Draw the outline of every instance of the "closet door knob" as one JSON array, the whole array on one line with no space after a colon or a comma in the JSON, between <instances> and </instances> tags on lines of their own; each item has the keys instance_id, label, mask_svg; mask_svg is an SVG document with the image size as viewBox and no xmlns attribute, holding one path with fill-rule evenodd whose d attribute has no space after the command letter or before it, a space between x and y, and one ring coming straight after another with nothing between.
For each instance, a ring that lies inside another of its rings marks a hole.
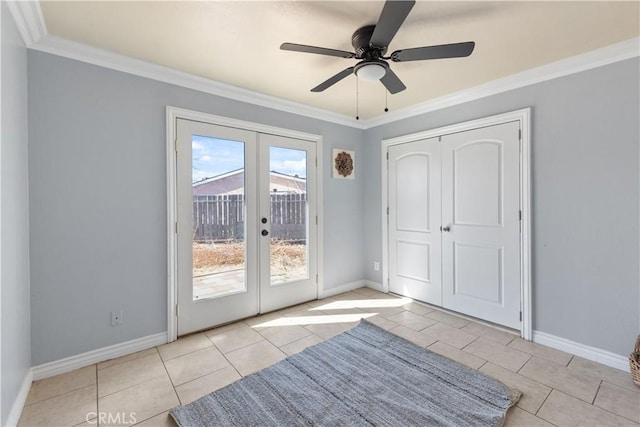
<instances>
[{"instance_id":1,"label":"closet door knob","mask_svg":"<svg viewBox=\"0 0 640 427\"><path fill-rule=\"evenodd\" d=\"M441 227L441 231L444 232L450 232L450 226L446 225L448 226Z\"/></svg>"}]
</instances>

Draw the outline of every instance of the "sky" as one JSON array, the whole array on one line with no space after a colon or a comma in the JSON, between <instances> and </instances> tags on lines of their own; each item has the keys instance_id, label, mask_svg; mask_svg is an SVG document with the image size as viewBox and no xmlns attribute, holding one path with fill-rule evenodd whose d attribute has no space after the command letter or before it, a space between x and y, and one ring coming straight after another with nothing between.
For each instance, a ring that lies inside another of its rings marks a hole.
<instances>
[{"instance_id":1,"label":"sky","mask_svg":"<svg viewBox=\"0 0 640 427\"><path fill-rule=\"evenodd\" d=\"M192 183L235 170L243 168L244 158L244 143L235 141L192 135ZM306 176L306 151L275 147L270 147L270 170L290 175Z\"/></svg>"}]
</instances>

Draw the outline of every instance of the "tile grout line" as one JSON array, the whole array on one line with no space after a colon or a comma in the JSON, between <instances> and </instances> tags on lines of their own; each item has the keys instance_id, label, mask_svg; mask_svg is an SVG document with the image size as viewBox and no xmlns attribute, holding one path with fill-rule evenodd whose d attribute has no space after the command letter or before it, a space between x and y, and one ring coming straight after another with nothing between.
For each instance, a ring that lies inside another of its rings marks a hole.
<instances>
[{"instance_id":1,"label":"tile grout line","mask_svg":"<svg viewBox=\"0 0 640 427\"><path fill-rule=\"evenodd\" d=\"M549 393L547 395L540 405L538 409L535 414L535 416L536 416L543 419L548 422L551 422L541 416L538 415L541 410L544 406L546 402L549 398L552 393L555 389L551 387L549 387L550 389Z\"/></svg>"},{"instance_id":2,"label":"tile grout line","mask_svg":"<svg viewBox=\"0 0 640 427\"><path fill-rule=\"evenodd\" d=\"M538 418L541 418L536 415L537 414L530 412L532 411L528 411L528 410L516 405L518 408L527 413ZM549 424L556 425L552 423L551 423ZM549 421L544 420L547 422Z\"/></svg>"},{"instance_id":3,"label":"tile grout line","mask_svg":"<svg viewBox=\"0 0 640 427\"><path fill-rule=\"evenodd\" d=\"M222 355L226 357L226 354L232 353L240 350L245 349L250 346L265 341L270 343L270 341L261 335L259 335L263 338L258 341L250 343L226 352L226 353L216 346L216 348Z\"/></svg>"},{"instance_id":4,"label":"tile grout line","mask_svg":"<svg viewBox=\"0 0 640 427\"><path fill-rule=\"evenodd\" d=\"M141 385L157 379L162 377L162 375L159 375L152 377L144 380L138 383L130 385L124 388L110 393L103 396L99 396L98 399L101 399L115 394ZM170 381L172 380L169 377Z\"/></svg>"},{"instance_id":5,"label":"tile grout line","mask_svg":"<svg viewBox=\"0 0 640 427\"><path fill-rule=\"evenodd\" d=\"M287 345L292 344L306 338L310 336L311 335L307 335L303 337L302 337L290 342L280 345L280 346L270 340L266 337L265 338L269 343L273 345L278 349L284 353L288 355L285 351L282 350L282 346L283 347Z\"/></svg>"},{"instance_id":6,"label":"tile grout line","mask_svg":"<svg viewBox=\"0 0 640 427\"><path fill-rule=\"evenodd\" d=\"M625 386L617 383L613 382L606 378L601 378L601 379L603 383L607 383L608 385L617 387L622 389L627 392L631 392L637 394L640 400L640 386L635 386L634 384L632 388L630 388Z\"/></svg>"},{"instance_id":7,"label":"tile grout line","mask_svg":"<svg viewBox=\"0 0 640 427\"><path fill-rule=\"evenodd\" d=\"M602 379L601 378L601 382L596 393L596 397L594 397L594 403L590 405L597 409L601 410L618 417L622 418L626 420L629 420L635 423L639 423L638 422L637 420L632 420L623 415L613 412L605 408L595 405L595 400L602 384L605 382L607 382ZM572 397L574 396L568 395Z\"/></svg>"},{"instance_id":8,"label":"tile grout line","mask_svg":"<svg viewBox=\"0 0 640 427\"><path fill-rule=\"evenodd\" d=\"M593 404L590 404L587 402L568 393L560 391L561 390L552 389L552 391L556 391L565 395L582 403L590 406L598 410L604 411L605 412L616 417L631 421L637 424L638 424L637 421L634 421L624 416L601 407Z\"/></svg>"},{"instance_id":9,"label":"tile grout line","mask_svg":"<svg viewBox=\"0 0 640 427\"><path fill-rule=\"evenodd\" d=\"M160 357L164 370L171 383L175 393L175 389L176 385L174 383L173 379L167 369L165 361ZM181 401L178 395L177 397L177 393L176 391L176 396L178 399L179 402L182 402ZM173 359L168 359L171 360Z\"/></svg>"},{"instance_id":10,"label":"tile grout line","mask_svg":"<svg viewBox=\"0 0 640 427\"><path fill-rule=\"evenodd\" d=\"M527 360L521 365L515 373L519 375L520 370L531 360L534 356L527 353L523 353L526 354L528 356ZM525 377L524 374L523 377Z\"/></svg>"},{"instance_id":11,"label":"tile grout line","mask_svg":"<svg viewBox=\"0 0 640 427\"><path fill-rule=\"evenodd\" d=\"M520 373L520 372L529 362L533 360L534 355L530 355L529 359L527 359L527 360L515 373L524 377L530 380L534 380L527 376ZM553 387L547 386L549 387L553 389Z\"/></svg>"},{"instance_id":12,"label":"tile grout line","mask_svg":"<svg viewBox=\"0 0 640 427\"><path fill-rule=\"evenodd\" d=\"M160 355L159 349L158 351L162 364L167 376L169 379L172 386L172 388L177 399L180 405L182 405L182 402L177 392L176 387L174 384L173 380L166 367L165 362ZM143 422L158 415L159 415L165 411L163 411L154 415L153 415L146 419L141 421L142 422Z\"/></svg>"},{"instance_id":13,"label":"tile grout line","mask_svg":"<svg viewBox=\"0 0 640 427\"><path fill-rule=\"evenodd\" d=\"M226 354L221 351L220 352L228 364L233 367L240 376L240 378L244 378L244 377L230 360L228 359ZM229 353L231 353L230 351Z\"/></svg>"},{"instance_id":14,"label":"tile grout line","mask_svg":"<svg viewBox=\"0 0 640 427\"><path fill-rule=\"evenodd\" d=\"M529 377L523 375L518 372L514 372L507 369L491 361L487 361L487 363L491 363L493 365L498 367L499 368L509 371L509 372L535 384L536 385L542 386L550 389L549 393L547 395L551 392L554 388L547 384L545 384L537 380L529 378Z\"/></svg>"},{"instance_id":15,"label":"tile grout line","mask_svg":"<svg viewBox=\"0 0 640 427\"><path fill-rule=\"evenodd\" d=\"M630 421L638 425L638 421L630 420L632 419L628 418L625 416L612 412L607 409L599 407L600 406L593 405L595 409L601 410L607 412L607 413L623 419L626 420Z\"/></svg>"},{"instance_id":16,"label":"tile grout line","mask_svg":"<svg viewBox=\"0 0 640 427\"><path fill-rule=\"evenodd\" d=\"M568 354L572 355L571 356L565 366L568 369L571 364L571 363L574 359L575 355L568 353Z\"/></svg>"},{"instance_id":17,"label":"tile grout line","mask_svg":"<svg viewBox=\"0 0 640 427\"><path fill-rule=\"evenodd\" d=\"M158 355L161 361L174 390L179 403L180 402L181 403L174 386L173 387L173 382L167 370L162 357L159 350L159 346L155 346L156 352ZM163 412L160 412L160 413L149 416L149 417L142 420L136 420L136 423L133 425L137 425L150 419L156 416L161 414ZM139 384L145 384L143 383L145 382L141 383ZM147 382L149 381L144 381Z\"/></svg>"},{"instance_id":18,"label":"tile grout line","mask_svg":"<svg viewBox=\"0 0 640 427\"><path fill-rule=\"evenodd\" d=\"M83 386L66 391L63 393L58 394L38 401L27 404L24 405L24 409L25 408L35 405L60 397L76 392L84 388L86 388L91 386L94 384L89 384L84 386ZM97 387L97 381L96 383L96 389ZM36 382L35 380L32 384ZM83 369L85 368L81 368L79 369ZM63 375L65 374L60 374ZM49 377L52 378L54 377Z\"/></svg>"},{"instance_id":19,"label":"tile grout line","mask_svg":"<svg viewBox=\"0 0 640 427\"><path fill-rule=\"evenodd\" d=\"M516 338L515 335L510 341L503 345L506 347L508 347L510 343L511 344Z\"/></svg>"},{"instance_id":20,"label":"tile grout line","mask_svg":"<svg viewBox=\"0 0 640 427\"><path fill-rule=\"evenodd\" d=\"M465 349L473 343L480 339L480 336L476 336L476 338L465 345L461 348L460 349L461 351L465 351L466 353L471 354L477 357L480 357L470 352L465 350ZM473 335L475 335L474 333Z\"/></svg>"},{"instance_id":21,"label":"tile grout line","mask_svg":"<svg viewBox=\"0 0 640 427\"><path fill-rule=\"evenodd\" d=\"M595 406L595 402L597 398L599 392L603 382L602 378L599 383L593 398L590 405Z\"/></svg>"},{"instance_id":22,"label":"tile grout line","mask_svg":"<svg viewBox=\"0 0 640 427\"><path fill-rule=\"evenodd\" d=\"M96 367L97 371L105 370L110 369L123 363L127 363L142 358L151 356L149 355L134 357L130 359L120 362L114 363L107 367L99 368L99 365L112 361L131 356L138 353L142 353L149 350L154 349L156 350L156 353L160 353L157 351L158 346L154 346L147 349L128 354L118 357L109 359L96 363Z\"/></svg>"}]
</instances>

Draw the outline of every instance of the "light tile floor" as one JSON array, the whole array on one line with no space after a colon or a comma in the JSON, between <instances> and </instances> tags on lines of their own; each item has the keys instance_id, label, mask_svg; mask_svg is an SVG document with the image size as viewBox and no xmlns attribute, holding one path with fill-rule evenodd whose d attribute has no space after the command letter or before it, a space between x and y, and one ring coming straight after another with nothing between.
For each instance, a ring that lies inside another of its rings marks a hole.
<instances>
[{"instance_id":1,"label":"light tile floor","mask_svg":"<svg viewBox=\"0 0 640 427\"><path fill-rule=\"evenodd\" d=\"M380 293L366 287L327 299L315 301L185 337L175 342L36 382L32 386L19 424L23 426L74 426L111 425L174 426L167 410L180 404L185 404L304 349L351 328L364 318L413 342L492 376L524 393L516 407L509 410L506 426L590 426L637 425L640 421L640 389L634 385L628 373L520 339L516 335L437 310L410 300Z\"/></svg>"}]
</instances>

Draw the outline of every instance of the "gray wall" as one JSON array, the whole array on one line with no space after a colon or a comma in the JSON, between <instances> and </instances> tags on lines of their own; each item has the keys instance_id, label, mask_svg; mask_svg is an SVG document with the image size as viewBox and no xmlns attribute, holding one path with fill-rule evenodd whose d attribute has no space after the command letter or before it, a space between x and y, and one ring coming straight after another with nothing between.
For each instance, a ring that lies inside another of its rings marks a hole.
<instances>
[{"instance_id":1,"label":"gray wall","mask_svg":"<svg viewBox=\"0 0 640 427\"><path fill-rule=\"evenodd\" d=\"M1 94L0 187L0 228L1 338L1 402L0 425L4 425L22 384L31 365L30 342L29 278L28 197L27 134L27 53L26 48L5 3L1 6Z\"/></svg>"},{"instance_id":2,"label":"gray wall","mask_svg":"<svg viewBox=\"0 0 640 427\"><path fill-rule=\"evenodd\" d=\"M329 288L364 278L381 283L380 273L373 271L373 262L381 259L380 174L380 140L386 138L532 106L533 263L534 329L623 355L628 352L640 326L639 289L639 98L637 58L364 131L213 96L39 52L29 52L29 166L31 247L32 361L35 365L166 330L165 105L169 105L324 135L324 287ZM355 181L332 180L330 171L332 147L356 150L357 176ZM124 326L111 328L109 312L124 308Z\"/></svg>"},{"instance_id":3,"label":"gray wall","mask_svg":"<svg viewBox=\"0 0 640 427\"><path fill-rule=\"evenodd\" d=\"M365 132L365 230L365 273L367 279L382 283L381 273L373 270L373 261L381 259L381 209L380 142L384 139L532 106L532 226L533 315L534 329L621 355L629 354L640 330L639 225L639 177L640 113L639 62L636 58L587 71L371 129Z\"/></svg>"},{"instance_id":4,"label":"gray wall","mask_svg":"<svg viewBox=\"0 0 640 427\"><path fill-rule=\"evenodd\" d=\"M322 135L324 139L322 180L324 187L324 277L325 289L363 279L363 176L358 176L355 181L331 180L331 148L336 147L356 150L357 170L363 170L362 153L363 131L218 97L35 51L29 51L29 130L32 321L32 362L36 365L166 330L166 220L165 109L168 105ZM110 327L110 311L124 309L124 325Z\"/></svg>"}]
</instances>

